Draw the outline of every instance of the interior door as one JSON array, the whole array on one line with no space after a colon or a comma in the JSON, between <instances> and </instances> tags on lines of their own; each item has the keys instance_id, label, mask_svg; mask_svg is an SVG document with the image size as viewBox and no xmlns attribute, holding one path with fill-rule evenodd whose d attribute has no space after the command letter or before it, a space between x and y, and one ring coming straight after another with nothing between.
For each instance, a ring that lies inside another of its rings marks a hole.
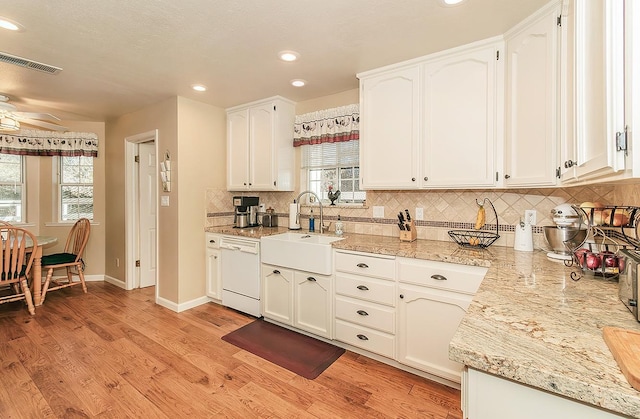
<instances>
[{"instance_id":1,"label":"interior door","mask_svg":"<svg viewBox=\"0 0 640 419\"><path fill-rule=\"evenodd\" d=\"M140 288L156 285L156 271L157 267L156 252L156 197L157 193L155 144L151 142L139 144L139 230L139 245L140 267L139 273L140 283Z\"/></svg>"}]
</instances>

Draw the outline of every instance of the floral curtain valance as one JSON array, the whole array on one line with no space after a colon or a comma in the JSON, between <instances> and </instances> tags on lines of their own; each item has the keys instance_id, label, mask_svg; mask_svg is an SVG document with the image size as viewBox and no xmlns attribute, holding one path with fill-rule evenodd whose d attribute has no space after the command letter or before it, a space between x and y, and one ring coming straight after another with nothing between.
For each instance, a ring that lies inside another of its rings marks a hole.
<instances>
[{"instance_id":1,"label":"floral curtain valance","mask_svg":"<svg viewBox=\"0 0 640 419\"><path fill-rule=\"evenodd\" d=\"M98 136L94 133L89 133L69 132L61 133L48 131L32 130L21 130L14 134L0 133L0 153L7 154L37 156L74 156L97 157L98 151Z\"/></svg>"},{"instance_id":2,"label":"floral curtain valance","mask_svg":"<svg viewBox=\"0 0 640 419\"><path fill-rule=\"evenodd\" d=\"M304 145L352 141L359 139L359 104L354 104L345 106L323 110L295 116L293 145L296 147Z\"/></svg>"}]
</instances>

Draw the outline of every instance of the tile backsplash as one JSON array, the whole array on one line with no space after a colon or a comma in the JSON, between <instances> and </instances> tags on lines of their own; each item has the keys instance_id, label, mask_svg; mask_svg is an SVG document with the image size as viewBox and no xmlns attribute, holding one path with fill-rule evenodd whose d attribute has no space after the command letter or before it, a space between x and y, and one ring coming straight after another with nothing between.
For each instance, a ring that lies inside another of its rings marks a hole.
<instances>
[{"instance_id":1,"label":"tile backsplash","mask_svg":"<svg viewBox=\"0 0 640 419\"><path fill-rule=\"evenodd\" d=\"M471 228L477 213L476 200L490 199L496 209L501 238L495 244L506 246L513 246L513 227L524 215L524 210L537 210L537 226L552 225L550 210L562 203L578 203L586 201L597 201L610 205L640 205L640 183L629 184L600 184L567 188L531 189L385 191L368 191L366 204L360 207L346 206L324 207L325 223L334 222L340 214L346 232L392 236L398 236L397 213L408 209L415 219L416 208L423 208L424 220L417 222L418 238L449 240L447 231L453 228ZM209 189L206 193L208 227L233 223L233 212L232 197L244 193L230 192L225 190ZM260 202L275 209L281 226L288 225L288 206L297 196L298 192L257 192L244 195L260 196ZM535 247L546 247L539 227L533 237ZM373 218L373 206L384 206L384 218ZM310 211L303 206L301 211L302 227L306 226L306 216ZM487 223L495 225L495 216L487 207Z\"/></svg>"}]
</instances>

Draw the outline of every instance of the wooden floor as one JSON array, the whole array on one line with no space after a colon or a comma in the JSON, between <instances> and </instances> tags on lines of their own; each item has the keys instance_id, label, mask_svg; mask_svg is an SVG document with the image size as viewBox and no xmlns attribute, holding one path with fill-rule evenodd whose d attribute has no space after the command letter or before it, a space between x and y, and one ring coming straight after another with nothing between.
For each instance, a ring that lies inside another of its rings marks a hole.
<instances>
[{"instance_id":1,"label":"wooden floor","mask_svg":"<svg viewBox=\"0 0 640 419\"><path fill-rule=\"evenodd\" d=\"M179 314L154 304L154 288L126 291L106 283L90 282L88 295L78 287L51 292L32 318L21 302L0 305L0 418L75 418L90 417L119 418L290 417L343 418L386 417L460 419L460 392L348 351L315 380L305 379L221 340L221 336L250 322L254 319L211 302Z\"/></svg>"}]
</instances>

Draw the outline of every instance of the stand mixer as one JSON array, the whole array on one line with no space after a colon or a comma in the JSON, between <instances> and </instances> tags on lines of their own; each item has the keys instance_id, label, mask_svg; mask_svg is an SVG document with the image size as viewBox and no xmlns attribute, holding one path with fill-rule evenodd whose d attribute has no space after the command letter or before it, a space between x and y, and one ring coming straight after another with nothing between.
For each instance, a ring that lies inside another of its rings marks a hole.
<instances>
[{"instance_id":1,"label":"stand mixer","mask_svg":"<svg viewBox=\"0 0 640 419\"><path fill-rule=\"evenodd\" d=\"M587 237L588 229L583 223L582 217L578 213L570 204L561 204L552 209L551 213L554 226L545 226L544 231L545 239L552 249L547 255L550 259L561 260L571 260L572 256L573 250L581 246Z\"/></svg>"}]
</instances>

